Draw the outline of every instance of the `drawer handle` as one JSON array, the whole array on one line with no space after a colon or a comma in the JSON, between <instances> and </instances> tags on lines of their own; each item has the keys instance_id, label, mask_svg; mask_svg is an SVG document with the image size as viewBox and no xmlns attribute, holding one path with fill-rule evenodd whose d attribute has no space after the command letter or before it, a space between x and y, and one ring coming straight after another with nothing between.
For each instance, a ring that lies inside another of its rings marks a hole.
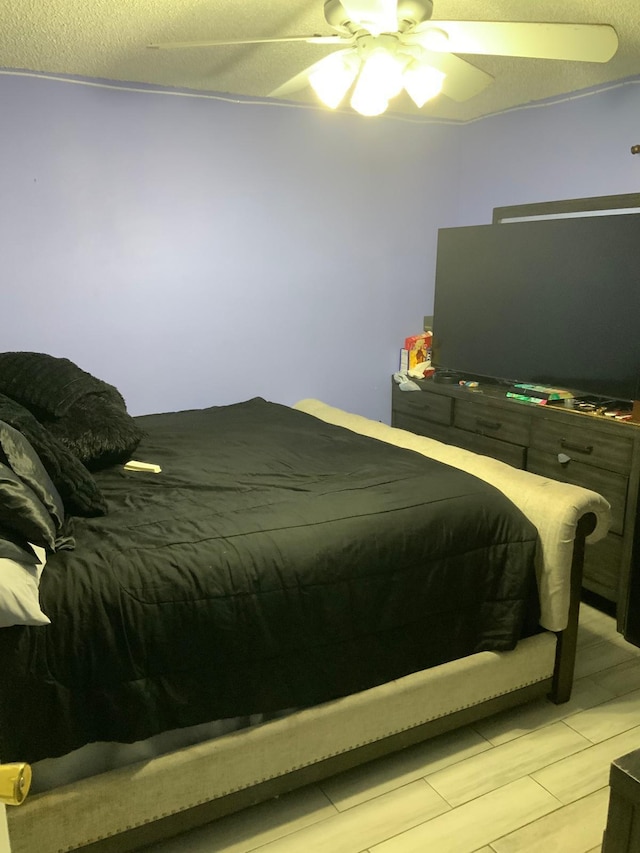
<instances>
[{"instance_id":1,"label":"drawer handle","mask_svg":"<svg viewBox=\"0 0 640 853\"><path fill-rule=\"evenodd\" d=\"M590 454L593 452L593 445L584 445L574 444L563 438L560 441L560 446L565 449L579 453Z\"/></svg>"},{"instance_id":2,"label":"drawer handle","mask_svg":"<svg viewBox=\"0 0 640 853\"><path fill-rule=\"evenodd\" d=\"M478 419L476 421L477 426L486 429L493 430L497 430L502 426L501 422L494 422Z\"/></svg>"}]
</instances>

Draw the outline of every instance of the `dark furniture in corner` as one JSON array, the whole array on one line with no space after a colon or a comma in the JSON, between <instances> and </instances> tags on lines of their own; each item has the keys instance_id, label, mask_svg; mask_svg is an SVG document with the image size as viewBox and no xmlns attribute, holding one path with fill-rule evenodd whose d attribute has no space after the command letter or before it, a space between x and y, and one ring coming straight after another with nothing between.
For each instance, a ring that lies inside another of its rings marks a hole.
<instances>
[{"instance_id":1,"label":"dark furniture in corner","mask_svg":"<svg viewBox=\"0 0 640 853\"><path fill-rule=\"evenodd\" d=\"M602 853L636 853L640 848L640 749L612 761L610 773L610 798L606 829L604 835Z\"/></svg>"},{"instance_id":2,"label":"dark furniture in corner","mask_svg":"<svg viewBox=\"0 0 640 853\"><path fill-rule=\"evenodd\" d=\"M640 531L637 527L638 495L640 487L640 426L554 406L542 406L505 398L505 387L484 385L477 390L425 380L419 382L422 392L403 392L392 382L392 425L507 462L514 467L593 490L603 495L612 506L612 528L604 540L586 549L583 588L615 605L619 629L630 642L640 646L640 609L636 604L640 579L635 568L634 542Z\"/></svg>"}]
</instances>

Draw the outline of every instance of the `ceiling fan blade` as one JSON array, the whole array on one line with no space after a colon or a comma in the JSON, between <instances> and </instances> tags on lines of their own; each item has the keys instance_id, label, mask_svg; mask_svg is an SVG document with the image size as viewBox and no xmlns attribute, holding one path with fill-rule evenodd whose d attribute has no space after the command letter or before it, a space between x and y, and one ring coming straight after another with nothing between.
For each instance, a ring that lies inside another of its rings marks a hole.
<instances>
[{"instance_id":1,"label":"ceiling fan blade","mask_svg":"<svg viewBox=\"0 0 640 853\"><path fill-rule=\"evenodd\" d=\"M431 50L467 54L478 54L598 62L607 62L617 52L618 38L614 28L608 25L600 24L540 23L467 21L430 21L419 25L407 37Z\"/></svg>"},{"instance_id":2,"label":"ceiling fan blade","mask_svg":"<svg viewBox=\"0 0 640 853\"><path fill-rule=\"evenodd\" d=\"M180 42L170 42L149 44L148 48L167 50L200 47L209 47L233 45L263 44L289 42L305 42L311 44L322 44L326 45L350 43L355 40L347 36L331 35L311 35L307 36L293 36L274 38L266 38L231 40L215 40Z\"/></svg>"},{"instance_id":3,"label":"ceiling fan blade","mask_svg":"<svg viewBox=\"0 0 640 853\"><path fill-rule=\"evenodd\" d=\"M458 102L463 102L477 95L495 80L491 75L468 62L452 54L424 51L421 61L441 71L446 75L442 85L442 94Z\"/></svg>"},{"instance_id":4,"label":"ceiling fan blade","mask_svg":"<svg viewBox=\"0 0 640 853\"><path fill-rule=\"evenodd\" d=\"M327 58L326 56L320 60L307 67L296 75L288 80L276 89L269 93L268 97L279 98L285 98L289 95L302 89L309 85L309 77L316 69L324 63ZM352 49L348 48L343 50L332 52L329 56L334 57L340 54L346 55L353 53Z\"/></svg>"},{"instance_id":5,"label":"ceiling fan blade","mask_svg":"<svg viewBox=\"0 0 640 853\"><path fill-rule=\"evenodd\" d=\"M374 35L378 35L385 32L395 32L398 28L398 21L397 0L340 0L342 6L352 21Z\"/></svg>"}]
</instances>

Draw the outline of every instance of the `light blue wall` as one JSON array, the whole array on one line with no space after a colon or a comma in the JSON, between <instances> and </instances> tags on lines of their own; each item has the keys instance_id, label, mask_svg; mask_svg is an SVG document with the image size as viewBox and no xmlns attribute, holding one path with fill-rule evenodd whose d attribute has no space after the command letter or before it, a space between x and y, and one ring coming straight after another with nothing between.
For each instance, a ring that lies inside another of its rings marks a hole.
<instances>
[{"instance_id":1,"label":"light blue wall","mask_svg":"<svg viewBox=\"0 0 640 853\"><path fill-rule=\"evenodd\" d=\"M512 112L463 126L412 123L391 118L371 119L322 111L258 105L0 73L1 124L0 221L3 267L2 350L37 350L68 357L121 389L133 413L222 404L258 395L288 404L306 395L385 421L389 415L389 381L403 337L420 330L423 314L431 312L437 227L490 221L493 206L559 198L639 191L640 158L629 155L630 145L640 141L640 88L633 84L572 101Z\"/></svg>"},{"instance_id":2,"label":"light blue wall","mask_svg":"<svg viewBox=\"0 0 640 853\"><path fill-rule=\"evenodd\" d=\"M419 330L432 298L430 283L437 223L455 194L448 191L446 129L390 120L376 122L355 116L86 85L72 82L0 75L3 132L0 136L1 182L0 228L5 286L2 350L36 350L67 357L121 389L133 413L228 403L258 395L289 404L308 395L382 419L389 418L389 383L403 338Z\"/></svg>"},{"instance_id":3,"label":"light blue wall","mask_svg":"<svg viewBox=\"0 0 640 853\"><path fill-rule=\"evenodd\" d=\"M640 192L640 155L630 155L631 146L640 142L640 79L636 79L606 89L506 113L469 124L458 130L460 193L457 217L459 225L490 223L494 207L564 199Z\"/></svg>"}]
</instances>

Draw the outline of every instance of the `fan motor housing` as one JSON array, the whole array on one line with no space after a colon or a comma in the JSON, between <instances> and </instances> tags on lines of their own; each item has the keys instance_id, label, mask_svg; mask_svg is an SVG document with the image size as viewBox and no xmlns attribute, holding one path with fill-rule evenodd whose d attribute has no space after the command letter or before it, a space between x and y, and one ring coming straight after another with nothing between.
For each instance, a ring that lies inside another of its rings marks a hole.
<instances>
[{"instance_id":1,"label":"fan motor housing","mask_svg":"<svg viewBox=\"0 0 640 853\"><path fill-rule=\"evenodd\" d=\"M433 11L433 0L398 0L397 8L398 10L398 21L411 27L430 19Z\"/></svg>"},{"instance_id":2,"label":"fan motor housing","mask_svg":"<svg viewBox=\"0 0 640 853\"><path fill-rule=\"evenodd\" d=\"M433 0L398 0L397 8L398 26L399 30L409 29L426 20L430 19L433 11ZM335 29L351 34L355 33L361 28L359 23L351 19L339 0L326 0L324 7L325 18L328 24Z\"/></svg>"}]
</instances>

